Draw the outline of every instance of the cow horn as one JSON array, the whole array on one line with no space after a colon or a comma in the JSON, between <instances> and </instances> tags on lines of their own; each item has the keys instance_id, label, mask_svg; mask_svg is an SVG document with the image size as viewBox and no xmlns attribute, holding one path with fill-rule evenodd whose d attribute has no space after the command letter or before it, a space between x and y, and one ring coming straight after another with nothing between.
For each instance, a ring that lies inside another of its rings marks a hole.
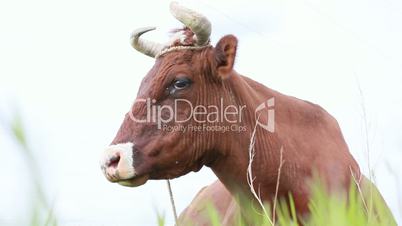
<instances>
[{"instance_id":1,"label":"cow horn","mask_svg":"<svg viewBox=\"0 0 402 226\"><path fill-rule=\"evenodd\" d=\"M180 5L176 2L171 2L170 7L171 14L178 20L188 27L193 31L197 38L197 44L198 46L202 46L208 43L210 37L211 31L211 24L208 19L204 16L190 9L184 7Z\"/></svg>"},{"instance_id":2,"label":"cow horn","mask_svg":"<svg viewBox=\"0 0 402 226\"><path fill-rule=\"evenodd\" d=\"M130 39L132 47L138 51L148 56L155 58L155 56L165 47L161 44L150 41L140 39L140 36L145 33L156 29L155 27L145 27L137 29L133 32Z\"/></svg>"}]
</instances>

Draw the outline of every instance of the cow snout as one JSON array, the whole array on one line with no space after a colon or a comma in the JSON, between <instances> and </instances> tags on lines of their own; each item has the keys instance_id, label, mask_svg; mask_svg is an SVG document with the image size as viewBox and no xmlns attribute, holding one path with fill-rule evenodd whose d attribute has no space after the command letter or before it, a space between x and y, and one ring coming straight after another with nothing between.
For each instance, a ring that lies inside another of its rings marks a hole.
<instances>
[{"instance_id":1,"label":"cow snout","mask_svg":"<svg viewBox=\"0 0 402 226\"><path fill-rule=\"evenodd\" d=\"M108 146L102 155L100 165L103 172L105 176L108 180L112 182L116 182L133 178L135 175L135 170L133 164L133 149L134 143L125 143L123 144L110 145L109 148Z\"/></svg>"}]
</instances>

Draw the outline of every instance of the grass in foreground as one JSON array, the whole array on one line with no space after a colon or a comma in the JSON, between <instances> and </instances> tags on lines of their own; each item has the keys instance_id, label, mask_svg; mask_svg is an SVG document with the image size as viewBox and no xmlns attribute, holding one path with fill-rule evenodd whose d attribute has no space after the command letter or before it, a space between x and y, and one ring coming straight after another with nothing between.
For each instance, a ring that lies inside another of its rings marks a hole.
<instances>
[{"instance_id":1,"label":"grass in foreground","mask_svg":"<svg viewBox=\"0 0 402 226\"><path fill-rule=\"evenodd\" d=\"M31 196L32 200L31 205L30 216L25 219L21 219L21 222L27 223L31 226L57 226L58 222L57 218L54 213L53 207L49 203L46 196L40 174L40 169L35 160L34 155L28 143L26 135L24 130L22 121L18 114L16 114L15 118L9 123L4 124L10 132L11 136L20 147L19 149L25 159L26 164L31 174L31 178L32 190Z\"/></svg>"},{"instance_id":2,"label":"grass in foreground","mask_svg":"<svg viewBox=\"0 0 402 226\"><path fill-rule=\"evenodd\" d=\"M309 206L311 213L308 217L302 217L297 214L293 200L291 196L286 200L279 200L276 208L275 225L280 226L297 226L301 225L308 226L395 226L397 225L390 211L383 200L377 189L374 186L361 191L353 182L351 187L349 193L335 194L326 192L328 191L318 179L311 185L312 197ZM239 214L236 218L234 226L248 226L252 225L259 226L271 226L272 216L268 216L271 220L255 207L246 208L245 212L247 216L247 222ZM205 203L204 209L205 216L212 226L221 226L222 215L209 203ZM189 226L198 225L197 222L185 223L179 224L179 226ZM272 209L268 206L265 208L271 213Z\"/></svg>"}]
</instances>

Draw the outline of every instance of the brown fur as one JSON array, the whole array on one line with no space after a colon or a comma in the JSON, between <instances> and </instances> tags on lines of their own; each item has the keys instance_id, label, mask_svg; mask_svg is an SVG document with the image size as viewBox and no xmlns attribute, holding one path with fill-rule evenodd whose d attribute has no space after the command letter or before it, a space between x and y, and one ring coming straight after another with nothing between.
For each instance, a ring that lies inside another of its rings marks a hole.
<instances>
[{"instance_id":1,"label":"brown fur","mask_svg":"<svg viewBox=\"0 0 402 226\"><path fill-rule=\"evenodd\" d=\"M356 176L360 177L359 167L349 151L336 120L319 106L278 92L237 73L233 68L236 54L237 40L233 35L222 37L215 48L210 47L200 50L186 50L170 52L157 59L154 66L144 78L138 92L137 98L152 98L156 100L155 106L172 105L175 98L187 99L194 105L218 105L221 97L226 105L247 105L241 125L246 126L247 131L239 133L233 132L169 132L158 129L156 123L135 123L127 115L112 144L131 142L135 143L134 154L134 166L138 176L149 175L150 179L158 179L175 178L186 174L191 171L197 171L204 165L210 167L225 187L218 183L200 193L220 202L224 198L219 209L225 210L233 200L225 192L225 188L232 194L242 193L252 199L246 179L246 171L249 159L248 154L251 133L257 119L254 111L258 105L270 98L275 97L275 132L271 133L257 126L255 147L256 153L253 165L254 185L260 188L262 201L272 202L275 192L281 146L284 150L283 154L284 162L279 187L279 198L286 197L289 192L293 195L298 213L308 213L309 190L308 183L314 169L323 178L330 189L347 189L351 180L351 169ZM193 81L190 87L173 94L167 92L174 79L183 76ZM145 103L137 103L132 108L132 114L137 118L146 117ZM178 108L177 115L184 117L189 115L189 108ZM213 192L222 192L222 197L216 197ZM261 115L260 121L267 121L267 116ZM194 120L183 124L197 124ZM214 123L222 125L228 122ZM194 213L190 217L195 218Z\"/></svg>"}]
</instances>

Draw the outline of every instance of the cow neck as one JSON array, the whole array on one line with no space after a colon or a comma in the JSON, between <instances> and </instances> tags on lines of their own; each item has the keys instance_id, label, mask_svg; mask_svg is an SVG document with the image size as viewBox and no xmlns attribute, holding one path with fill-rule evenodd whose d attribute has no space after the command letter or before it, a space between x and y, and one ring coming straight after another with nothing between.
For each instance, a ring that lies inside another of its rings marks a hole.
<instances>
[{"instance_id":1,"label":"cow neck","mask_svg":"<svg viewBox=\"0 0 402 226\"><path fill-rule=\"evenodd\" d=\"M246 109L244 116L244 120L242 124L247 126L247 131L239 133L228 133L222 141L222 145L217 152L221 153L220 157L209 166L217 176L232 194L241 192L246 195L251 195L247 181L246 174L249 161L249 153L248 153L251 135L257 121L255 110L259 105L268 99L277 95L277 92L266 87L244 76L235 73L225 81L225 85L229 87L231 94L237 105L246 105ZM267 191L261 190L261 195L264 196L272 190L270 187L274 187L276 183L277 168L278 166L277 156L271 156L273 152L268 151L274 149L281 149L276 135L268 132L257 126L256 135L256 142L254 146L256 154L253 164L253 173L256 178L254 185L263 188L267 188Z\"/></svg>"}]
</instances>

